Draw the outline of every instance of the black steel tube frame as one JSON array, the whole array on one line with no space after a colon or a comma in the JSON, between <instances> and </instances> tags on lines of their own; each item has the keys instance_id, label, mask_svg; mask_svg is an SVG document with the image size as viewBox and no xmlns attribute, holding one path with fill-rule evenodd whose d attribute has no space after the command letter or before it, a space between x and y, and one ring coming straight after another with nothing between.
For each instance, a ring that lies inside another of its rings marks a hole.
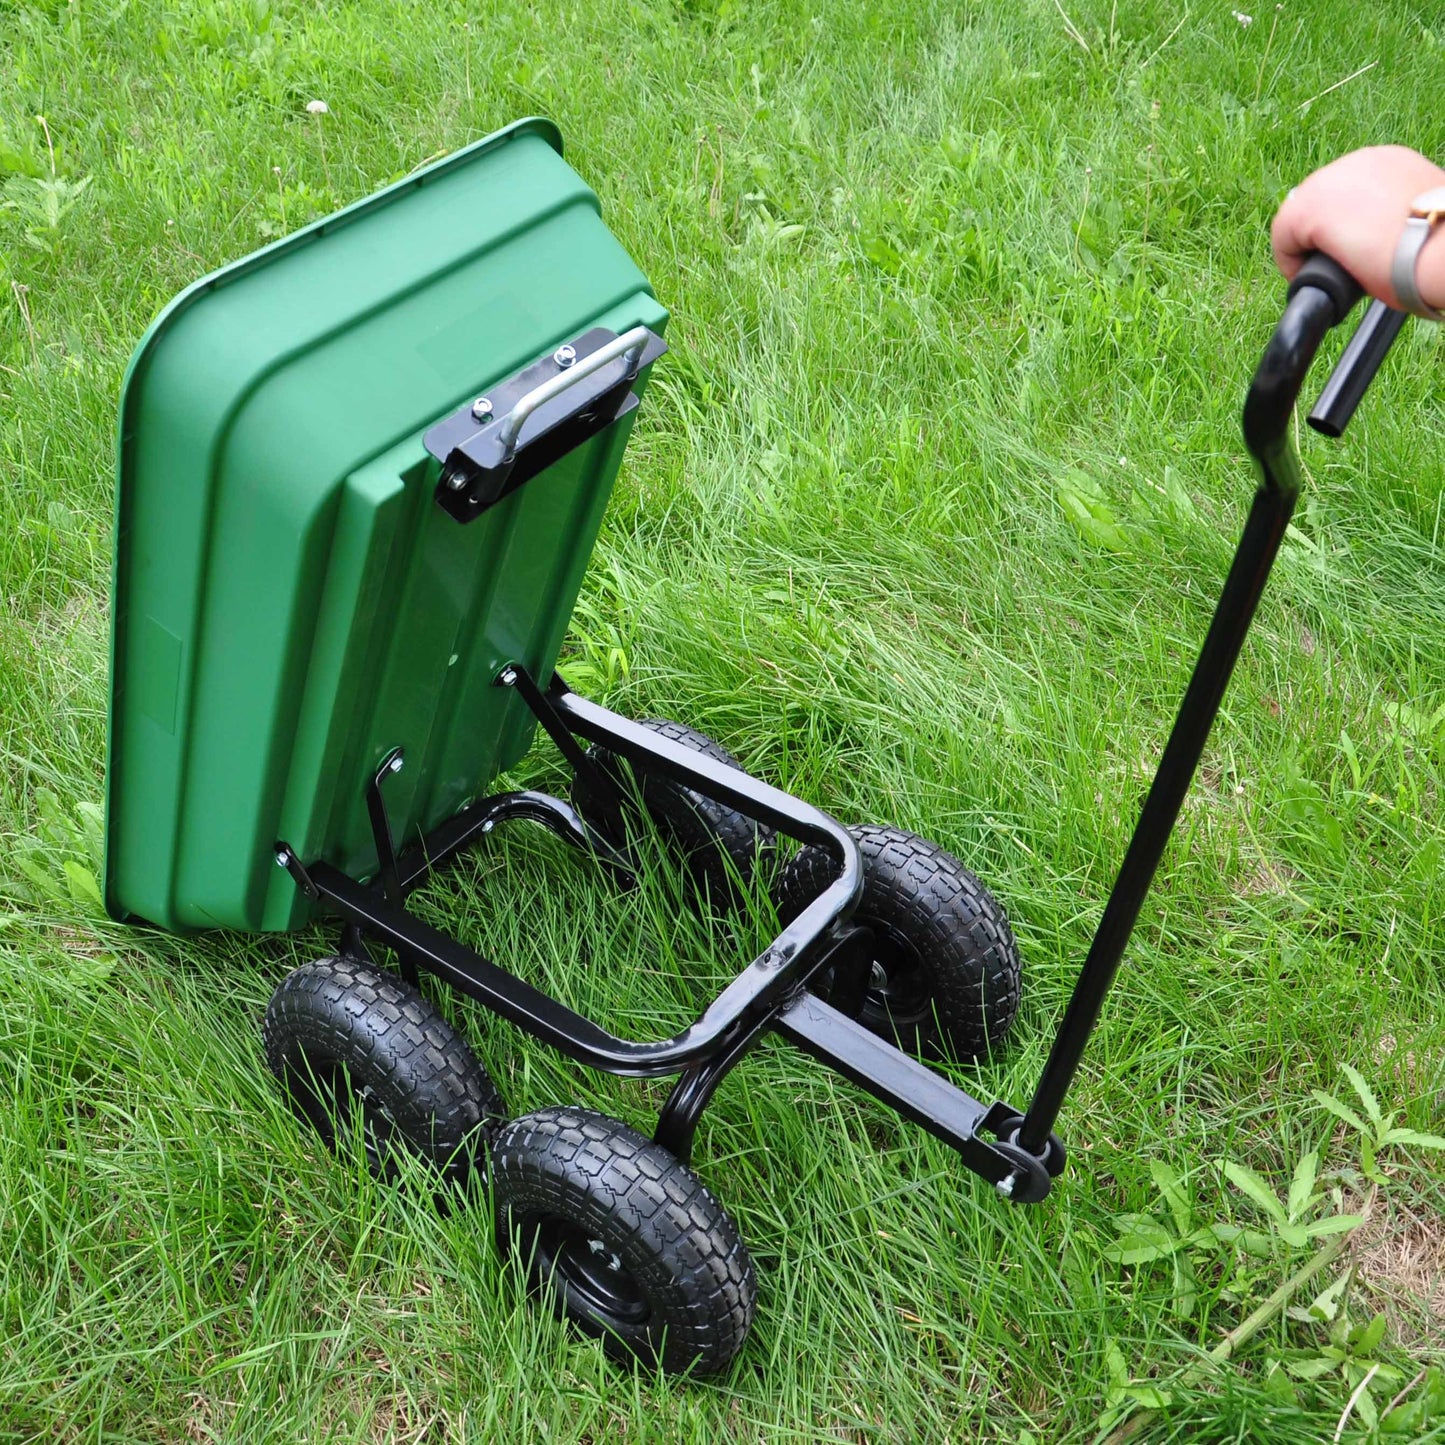
<instances>
[{"instance_id":1,"label":"black steel tube frame","mask_svg":"<svg viewBox=\"0 0 1445 1445\"><path fill-rule=\"evenodd\" d=\"M629 1077L679 1076L660 1114L655 1137L684 1162L689 1159L699 1118L727 1073L768 1031L781 1034L954 1147L966 1165L1018 1203L1042 1200L1064 1161L1056 1140L1045 1162L1024 1155L1003 1136L1017 1126L1019 1115L1005 1104L985 1105L806 989L811 978L831 968L856 1011L862 1000L860 959L872 936L850 922L862 890L862 858L849 832L821 811L761 781L637 725L572 693L556 677L545 691L517 663L503 669L497 683L515 689L574 765L581 755L576 738L596 742L654 773L668 776L802 842L825 846L839 862L839 875L681 1034L655 1043L621 1039L406 910L406 898L432 874L505 821L529 818L599 857L626 881L632 879L628 863L565 802L540 792L513 792L487 798L462 811L398 854L385 807L384 783L405 764L400 749L387 753L367 785L368 807L378 854L378 879L366 885L323 860L304 865L287 844L278 842L276 855L308 897L324 902L344 919L342 947L354 953L372 942L394 951L407 975L427 972L586 1066ZM589 762L582 773L597 788L612 786Z\"/></svg>"}]
</instances>

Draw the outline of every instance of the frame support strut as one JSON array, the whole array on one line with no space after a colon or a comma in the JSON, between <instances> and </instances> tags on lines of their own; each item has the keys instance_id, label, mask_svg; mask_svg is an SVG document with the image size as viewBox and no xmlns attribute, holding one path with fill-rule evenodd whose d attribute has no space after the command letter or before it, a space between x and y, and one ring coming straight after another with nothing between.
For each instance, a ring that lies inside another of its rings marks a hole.
<instances>
[{"instance_id":1,"label":"frame support strut","mask_svg":"<svg viewBox=\"0 0 1445 1445\"><path fill-rule=\"evenodd\" d=\"M378 862L378 873L384 896L391 907L400 908L404 906L404 893L399 874L398 859L382 787L385 780L400 771L404 762L403 748L395 747L388 752L378 766L367 787L366 801ZM399 960L403 977L414 988L419 986L419 975L414 962L404 954ZM344 950L350 940L343 937L342 946Z\"/></svg>"},{"instance_id":2,"label":"frame support strut","mask_svg":"<svg viewBox=\"0 0 1445 1445\"><path fill-rule=\"evenodd\" d=\"M525 667L508 663L495 679L498 685L515 689L571 767L587 793L600 804L607 814L607 822L619 838L624 835L622 810L623 802L617 788L581 746L560 716L550 696L541 689ZM554 685L560 683L554 673Z\"/></svg>"}]
</instances>

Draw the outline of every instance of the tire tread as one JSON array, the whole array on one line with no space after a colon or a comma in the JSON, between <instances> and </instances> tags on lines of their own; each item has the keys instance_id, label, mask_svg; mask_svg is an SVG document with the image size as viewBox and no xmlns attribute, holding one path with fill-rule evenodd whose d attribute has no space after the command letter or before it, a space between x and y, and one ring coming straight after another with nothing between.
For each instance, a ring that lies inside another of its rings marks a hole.
<instances>
[{"instance_id":1,"label":"tire tread","mask_svg":"<svg viewBox=\"0 0 1445 1445\"><path fill-rule=\"evenodd\" d=\"M370 1085L396 1121L409 1147L457 1180L467 1175L475 1163L473 1146L477 1132L499 1123L506 1113L499 1094L465 1040L417 989L397 976L359 960L338 956L317 960L293 970L275 990L264 1017L262 1035L268 1065L294 1099L298 1088L310 1091L307 1072L345 1067L355 1089ZM331 1146L335 1142L315 1113L305 1110Z\"/></svg>"},{"instance_id":2,"label":"tire tread","mask_svg":"<svg viewBox=\"0 0 1445 1445\"><path fill-rule=\"evenodd\" d=\"M496 1139L493 1150L493 1175L499 1214L558 1213L609 1242L644 1286L656 1317L634 1331L599 1330L595 1322L580 1320L615 1353L633 1353L656 1359L665 1370L717 1374L735 1358L747 1335L756 1305L756 1279L748 1251L731 1220L703 1183L659 1145L621 1123L585 1109L560 1105L512 1121Z\"/></svg>"},{"instance_id":3,"label":"tire tread","mask_svg":"<svg viewBox=\"0 0 1445 1445\"><path fill-rule=\"evenodd\" d=\"M859 922L877 921L907 937L922 956L932 982L936 1015L949 1044L962 1057L978 1057L999 1043L1013 1022L1020 1001L1021 969L1017 945L1004 910L981 881L952 854L916 834L888 826L865 824L849 828L865 859L865 886L857 917ZM780 920L788 923L838 876L838 865L824 849L813 845L799 851L784 869L775 894Z\"/></svg>"}]
</instances>

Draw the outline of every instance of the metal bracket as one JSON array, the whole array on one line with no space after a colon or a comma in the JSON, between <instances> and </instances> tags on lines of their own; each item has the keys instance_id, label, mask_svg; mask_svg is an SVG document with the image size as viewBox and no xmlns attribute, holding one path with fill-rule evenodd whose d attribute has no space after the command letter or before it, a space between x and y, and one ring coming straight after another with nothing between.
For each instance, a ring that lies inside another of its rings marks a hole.
<instances>
[{"instance_id":1,"label":"metal bracket","mask_svg":"<svg viewBox=\"0 0 1445 1445\"><path fill-rule=\"evenodd\" d=\"M500 670L495 685L512 688L518 693L573 770L583 789L599 806L605 815L607 826L618 841L625 837L625 800L614 781L599 768L577 741L550 700L524 666L511 662ZM554 673L553 687L562 686Z\"/></svg>"},{"instance_id":2,"label":"metal bracket","mask_svg":"<svg viewBox=\"0 0 1445 1445\"><path fill-rule=\"evenodd\" d=\"M514 374L429 429L423 438L427 451L443 464L435 493L438 505L458 522L470 522L505 496L638 406L640 400L632 388L641 370L667 351L666 342L644 325L620 335L604 327L593 328Z\"/></svg>"},{"instance_id":3,"label":"metal bracket","mask_svg":"<svg viewBox=\"0 0 1445 1445\"><path fill-rule=\"evenodd\" d=\"M382 790L382 783L388 778L401 770L404 762L403 748L397 747L389 751L381 761L369 782L366 791L366 802L378 859L378 873L386 900L394 906L401 906L405 899L399 877L396 849Z\"/></svg>"},{"instance_id":4,"label":"metal bracket","mask_svg":"<svg viewBox=\"0 0 1445 1445\"><path fill-rule=\"evenodd\" d=\"M278 840L274 846L277 864L289 873L296 885L307 899L315 901L321 897L320 890L295 852L284 840Z\"/></svg>"},{"instance_id":5,"label":"metal bracket","mask_svg":"<svg viewBox=\"0 0 1445 1445\"><path fill-rule=\"evenodd\" d=\"M367 808L378 858L378 875L384 897L392 907L404 908L405 890L401 880L395 843L382 790L383 782L400 771L405 760L402 747L395 747L384 756L369 782L366 791ZM419 973L414 961L404 954L400 954L400 967L404 980L415 988L419 986Z\"/></svg>"}]
</instances>

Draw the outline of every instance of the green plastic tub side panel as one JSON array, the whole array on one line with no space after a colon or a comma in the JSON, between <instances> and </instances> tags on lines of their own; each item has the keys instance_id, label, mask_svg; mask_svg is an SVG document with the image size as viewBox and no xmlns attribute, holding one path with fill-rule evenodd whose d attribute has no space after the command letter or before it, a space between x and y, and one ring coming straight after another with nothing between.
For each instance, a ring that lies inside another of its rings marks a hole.
<instances>
[{"instance_id":1,"label":"green plastic tub side panel","mask_svg":"<svg viewBox=\"0 0 1445 1445\"><path fill-rule=\"evenodd\" d=\"M595 196L562 160L554 126L523 122L190 288L157 319L132 360L122 400L115 560L105 877L107 910L179 930L220 926L270 931L302 926L312 912L273 857L277 838L361 874L375 870L363 785L389 747L405 748L406 766L386 787L402 844L449 815L527 751L534 725L516 695L492 685L499 665L518 656L544 676L555 663L633 420L617 422L464 527L433 504L437 468L420 439L434 421L567 338L596 325L665 327L667 314L601 219Z\"/></svg>"}]
</instances>

